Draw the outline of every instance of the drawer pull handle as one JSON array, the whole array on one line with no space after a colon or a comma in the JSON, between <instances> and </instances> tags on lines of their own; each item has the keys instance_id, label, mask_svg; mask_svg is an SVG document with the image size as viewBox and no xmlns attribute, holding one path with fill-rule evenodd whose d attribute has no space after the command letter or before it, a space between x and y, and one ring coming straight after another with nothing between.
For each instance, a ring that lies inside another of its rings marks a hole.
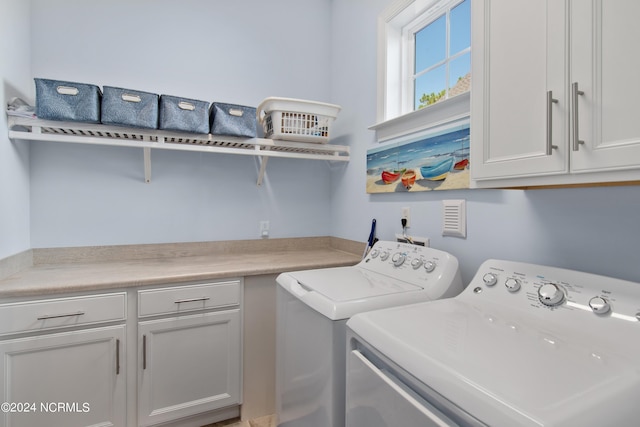
<instances>
[{"instance_id":1,"label":"drawer pull handle","mask_svg":"<svg viewBox=\"0 0 640 427\"><path fill-rule=\"evenodd\" d=\"M210 299L209 297L200 297L202 298L198 298L188 299L178 300L173 303L177 304L192 302L205 301L206 301Z\"/></svg>"},{"instance_id":2,"label":"drawer pull handle","mask_svg":"<svg viewBox=\"0 0 640 427\"><path fill-rule=\"evenodd\" d=\"M146 335L143 335L143 370L146 370L147 360L147 344Z\"/></svg>"},{"instance_id":3,"label":"drawer pull handle","mask_svg":"<svg viewBox=\"0 0 640 427\"><path fill-rule=\"evenodd\" d=\"M85 314L85 312L80 312L64 314L56 315L46 315L38 317L37 320L44 320L58 318L69 317L80 316Z\"/></svg>"},{"instance_id":4,"label":"drawer pull handle","mask_svg":"<svg viewBox=\"0 0 640 427\"><path fill-rule=\"evenodd\" d=\"M120 373L120 339L116 339L116 375L119 375Z\"/></svg>"}]
</instances>

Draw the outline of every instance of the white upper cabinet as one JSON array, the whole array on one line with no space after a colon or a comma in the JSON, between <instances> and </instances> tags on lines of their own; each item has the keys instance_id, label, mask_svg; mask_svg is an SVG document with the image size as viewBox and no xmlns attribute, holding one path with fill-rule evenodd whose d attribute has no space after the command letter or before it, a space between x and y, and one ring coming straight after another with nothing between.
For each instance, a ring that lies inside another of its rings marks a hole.
<instances>
[{"instance_id":1,"label":"white upper cabinet","mask_svg":"<svg viewBox=\"0 0 640 427\"><path fill-rule=\"evenodd\" d=\"M640 44L640 30L638 23L640 4L637 0L610 0L588 1L571 1L571 36L573 53L571 57L571 85L575 84L585 94L577 96L577 108L571 112L577 121L578 134L573 134L571 138L585 142L577 145L577 151L573 152L571 168L575 172L587 172L595 170L616 170L640 167L640 122L639 117L640 85L638 77L640 66L640 56L637 51Z\"/></svg>"},{"instance_id":2,"label":"white upper cabinet","mask_svg":"<svg viewBox=\"0 0 640 427\"><path fill-rule=\"evenodd\" d=\"M476 187L492 187L569 184L640 180L640 120L635 119L637 108L634 104L640 95L640 81L632 75L640 65L640 57L634 54L634 49L640 41L640 29L631 21L640 14L640 2L629 0L560 1L556 0L487 0L472 2L472 73L474 81L471 111L471 164L472 178Z\"/></svg>"}]
</instances>

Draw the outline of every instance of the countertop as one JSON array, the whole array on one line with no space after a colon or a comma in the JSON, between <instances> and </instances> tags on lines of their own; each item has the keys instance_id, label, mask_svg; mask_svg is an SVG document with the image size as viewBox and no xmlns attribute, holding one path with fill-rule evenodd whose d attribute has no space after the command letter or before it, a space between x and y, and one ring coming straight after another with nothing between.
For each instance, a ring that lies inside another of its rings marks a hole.
<instances>
[{"instance_id":1,"label":"countertop","mask_svg":"<svg viewBox=\"0 0 640 427\"><path fill-rule=\"evenodd\" d=\"M346 250L343 242L332 246L333 240L322 240L296 239L287 239L287 245L279 242L272 245L266 244L248 251L242 250L242 246L229 247L229 241L220 246L212 243L206 248L194 251L173 245L171 251L160 251L162 256L138 259L130 254L140 252L139 248L128 247L124 250L113 249L108 260L97 260L85 255L84 261L71 263L68 259L68 253L59 257L55 250L49 250L44 260L38 260L43 256L35 256L36 262L31 266L0 280L0 298L19 297L28 297L66 293L107 290L154 285L160 285L279 273L287 271L353 265L360 261L361 257L354 250L365 245L347 241ZM86 255L91 250L77 251ZM42 262L52 260L57 262Z\"/></svg>"}]
</instances>

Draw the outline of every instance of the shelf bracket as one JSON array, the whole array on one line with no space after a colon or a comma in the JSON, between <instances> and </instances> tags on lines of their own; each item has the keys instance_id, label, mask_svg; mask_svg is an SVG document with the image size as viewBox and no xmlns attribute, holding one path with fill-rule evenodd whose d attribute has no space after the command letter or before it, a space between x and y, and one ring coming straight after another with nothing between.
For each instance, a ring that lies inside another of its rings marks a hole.
<instances>
[{"instance_id":1,"label":"shelf bracket","mask_svg":"<svg viewBox=\"0 0 640 427\"><path fill-rule=\"evenodd\" d=\"M144 167L145 181L146 183L150 183L151 179L151 161L150 157L151 153L151 148L147 147L143 147L144 157Z\"/></svg>"},{"instance_id":2,"label":"shelf bracket","mask_svg":"<svg viewBox=\"0 0 640 427\"><path fill-rule=\"evenodd\" d=\"M265 156L260 156L260 168L258 177L257 182L257 186L261 186L263 182L263 178L266 170L266 167L269 157Z\"/></svg>"}]
</instances>

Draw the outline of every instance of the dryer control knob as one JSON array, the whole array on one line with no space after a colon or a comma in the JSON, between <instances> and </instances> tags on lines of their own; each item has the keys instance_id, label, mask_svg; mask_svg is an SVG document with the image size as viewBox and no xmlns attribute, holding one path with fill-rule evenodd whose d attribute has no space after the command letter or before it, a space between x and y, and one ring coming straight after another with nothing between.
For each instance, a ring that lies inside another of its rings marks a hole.
<instances>
[{"instance_id":1,"label":"dryer control knob","mask_svg":"<svg viewBox=\"0 0 640 427\"><path fill-rule=\"evenodd\" d=\"M517 292L521 287L521 283L519 279L515 278L508 278L505 282L505 286L509 292Z\"/></svg>"},{"instance_id":2,"label":"dryer control knob","mask_svg":"<svg viewBox=\"0 0 640 427\"><path fill-rule=\"evenodd\" d=\"M589 300L589 305L593 312L597 314L605 314L609 312L611 308L610 303L605 299L601 297L594 297Z\"/></svg>"},{"instance_id":3,"label":"dryer control knob","mask_svg":"<svg viewBox=\"0 0 640 427\"><path fill-rule=\"evenodd\" d=\"M375 258L379 255L380 251L377 249L373 249L370 254L371 256L371 258Z\"/></svg>"},{"instance_id":4,"label":"dryer control knob","mask_svg":"<svg viewBox=\"0 0 640 427\"><path fill-rule=\"evenodd\" d=\"M423 263L422 259L416 258L415 258L411 261L411 265L413 268L415 270L421 267Z\"/></svg>"},{"instance_id":5,"label":"dryer control knob","mask_svg":"<svg viewBox=\"0 0 640 427\"><path fill-rule=\"evenodd\" d=\"M497 282L497 277L495 274L491 273L488 273L483 276L483 280L486 286L494 286Z\"/></svg>"},{"instance_id":6,"label":"dryer control knob","mask_svg":"<svg viewBox=\"0 0 640 427\"><path fill-rule=\"evenodd\" d=\"M402 265L406 259L406 255L401 253L395 253L392 258L392 263L393 261L394 266L398 267Z\"/></svg>"},{"instance_id":7,"label":"dryer control knob","mask_svg":"<svg viewBox=\"0 0 640 427\"><path fill-rule=\"evenodd\" d=\"M385 261L389 258L389 254L390 255L388 251L385 251L383 250L380 255L380 259L383 261Z\"/></svg>"},{"instance_id":8,"label":"dryer control knob","mask_svg":"<svg viewBox=\"0 0 640 427\"><path fill-rule=\"evenodd\" d=\"M551 283L548 283L541 286L538 290L538 296L541 303L547 306L556 306L561 304L564 300L565 296L563 291L556 285Z\"/></svg>"},{"instance_id":9,"label":"dryer control knob","mask_svg":"<svg viewBox=\"0 0 640 427\"><path fill-rule=\"evenodd\" d=\"M425 270L429 273L433 272L436 267L436 263L432 261L426 261L424 264L424 266Z\"/></svg>"}]
</instances>

